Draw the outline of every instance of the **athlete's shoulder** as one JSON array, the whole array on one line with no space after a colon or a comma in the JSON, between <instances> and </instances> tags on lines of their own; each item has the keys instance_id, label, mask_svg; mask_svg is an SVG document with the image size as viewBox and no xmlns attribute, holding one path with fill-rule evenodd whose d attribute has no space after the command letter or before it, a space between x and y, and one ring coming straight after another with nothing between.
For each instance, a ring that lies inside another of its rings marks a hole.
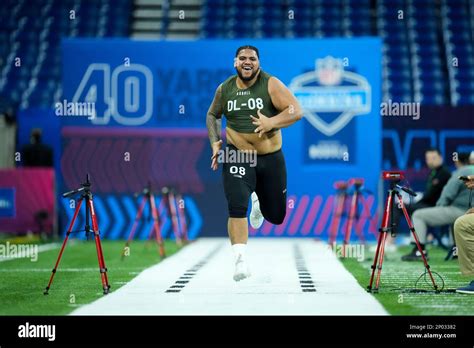
<instances>
[{"instance_id":1,"label":"athlete's shoulder","mask_svg":"<svg viewBox=\"0 0 474 348\"><path fill-rule=\"evenodd\" d=\"M275 76L266 72L262 71L261 70L260 78L262 82L263 83L269 88L267 89L279 88L282 84L282 82Z\"/></svg>"},{"instance_id":2,"label":"athlete's shoulder","mask_svg":"<svg viewBox=\"0 0 474 348\"><path fill-rule=\"evenodd\" d=\"M222 85L220 86L226 86L230 83L234 81L237 77L237 75L235 74L230 76L220 84Z\"/></svg>"},{"instance_id":3,"label":"athlete's shoulder","mask_svg":"<svg viewBox=\"0 0 474 348\"><path fill-rule=\"evenodd\" d=\"M269 80L270 78L275 77L269 73L262 70L260 72L260 77L263 79Z\"/></svg>"},{"instance_id":4,"label":"athlete's shoulder","mask_svg":"<svg viewBox=\"0 0 474 348\"><path fill-rule=\"evenodd\" d=\"M222 82L219 86L222 96L224 96L228 94L228 93L231 89L233 84L235 84L235 80L237 76L238 75L232 75Z\"/></svg>"}]
</instances>

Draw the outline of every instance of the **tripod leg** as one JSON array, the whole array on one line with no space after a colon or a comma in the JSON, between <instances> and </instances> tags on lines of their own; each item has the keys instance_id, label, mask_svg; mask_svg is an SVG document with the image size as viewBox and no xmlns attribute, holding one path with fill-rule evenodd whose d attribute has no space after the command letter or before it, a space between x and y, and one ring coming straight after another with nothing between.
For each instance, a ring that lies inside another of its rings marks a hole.
<instances>
[{"instance_id":1,"label":"tripod leg","mask_svg":"<svg viewBox=\"0 0 474 348\"><path fill-rule=\"evenodd\" d=\"M373 282L375 273L376 266L377 264L380 251L380 247L382 242L383 236L384 233L381 230L379 233L376 251L374 258L373 265L372 263L371 270L372 268L370 280L368 287L368 290L371 291L372 289Z\"/></svg>"},{"instance_id":2,"label":"tripod leg","mask_svg":"<svg viewBox=\"0 0 474 348\"><path fill-rule=\"evenodd\" d=\"M157 209L157 213L158 221L161 221L159 220L161 217L161 213L163 210L164 209L163 206L165 198L164 195L161 199ZM154 230L155 229L151 228L146 240L145 245L145 249L147 249L154 233ZM160 228L160 234L162 237L161 230L162 232L161 227L163 226L159 226Z\"/></svg>"},{"instance_id":3,"label":"tripod leg","mask_svg":"<svg viewBox=\"0 0 474 348\"><path fill-rule=\"evenodd\" d=\"M159 222L159 218L155 203L154 195L150 193L150 199L149 197L153 220L154 220L152 230L154 230L156 240L159 250L160 257L164 258L165 256L165 252L163 240L161 233Z\"/></svg>"},{"instance_id":4,"label":"tripod leg","mask_svg":"<svg viewBox=\"0 0 474 348\"><path fill-rule=\"evenodd\" d=\"M357 191L355 191L352 198L350 207L350 211L347 223L346 224L346 229L344 239L342 252L342 256L345 257L346 247L348 243L349 245L350 236L354 220L356 208L357 208Z\"/></svg>"},{"instance_id":5,"label":"tripod leg","mask_svg":"<svg viewBox=\"0 0 474 348\"><path fill-rule=\"evenodd\" d=\"M344 199L342 194L337 192L335 201L335 206L333 218L330 230L329 240L329 244L331 245L335 242L340 223L341 218L343 209Z\"/></svg>"},{"instance_id":6,"label":"tripod leg","mask_svg":"<svg viewBox=\"0 0 474 348\"><path fill-rule=\"evenodd\" d=\"M380 252L379 263L377 267L377 275L375 287L375 290L378 291L382 268L384 258L385 246L387 236L387 232L383 232L382 235L382 240L380 248Z\"/></svg>"},{"instance_id":7,"label":"tripod leg","mask_svg":"<svg viewBox=\"0 0 474 348\"><path fill-rule=\"evenodd\" d=\"M97 219L94 208L92 198L91 198L86 201L88 205L89 210L90 209L92 221L92 225L95 241L101 278L102 283L103 287L103 293L108 294L110 287L109 282L108 284L107 270L104 259L101 243L98 226Z\"/></svg>"},{"instance_id":8,"label":"tripod leg","mask_svg":"<svg viewBox=\"0 0 474 348\"><path fill-rule=\"evenodd\" d=\"M82 198L78 200L74 214L69 227L67 231L66 236L63 242L55 265L53 270L52 271L49 282L46 288L45 287L44 295L47 295L54 278L54 276L59 265L61 258L70 235L75 223L76 219L81 207L83 198L82 200Z\"/></svg>"},{"instance_id":9,"label":"tripod leg","mask_svg":"<svg viewBox=\"0 0 474 348\"><path fill-rule=\"evenodd\" d=\"M358 237L360 241L364 244L366 243L364 235L362 231L362 229L363 225L360 225L360 221L364 214L365 213L367 213L366 216L370 218L370 210L367 212L366 203L365 199L362 194L358 194L358 202L360 201L362 208L362 212L358 217L357 210L358 205L356 205L356 210L355 221L358 221L355 225L355 230Z\"/></svg>"},{"instance_id":10,"label":"tripod leg","mask_svg":"<svg viewBox=\"0 0 474 348\"><path fill-rule=\"evenodd\" d=\"M141 218L144 206L146 202L146 196L143 197L136 215L135 220L128 238L126 243L122 252L122 260L123 260L125 255L126 249L130 244L133 239L136 229Z\"/></svg>"},{"instance_id":11,"label":"tripod leg","mask_svg":"<svg viewBox=\"0 0 474 348\"><path fill-rule=\"evenodd\" d=\"M379 231L379 235L376 252L375 254L370 281L368 288L371 292L373 283L377 262L378 264L377 269L378 269L376 285L374 290L378 291L378 285L379 283L382 266L383 261L384 247L386 239L386 235L388 230L388 226L390 218L391 207L393 203L393 192L394 191L390 190L385 204L384 213L382 221L382 225Z\"/></svg>"},{"instance_id":12,"label":"tripod leg","mask_svg":"<svg viewBox=\"0 0 474 348\"><path fill-rule=\"evenodd\" d=\"M425 255L421 246L416 232L408 213L403 203L402 198L400 194L397 194L398 198L401 203L401 207L408 225L413 236L418 249L421 255L423 260L424 266L430 277L432 283L435 290L438 290L438 287L435 281L431 271Z\"/></svg>"},{"instance_id":13,"label":"tripod leg","mask_svg":"<svg viewBox=\"0 0 474 348\"><path fill-rule=\"evenodd\" d=\"M178 203L178 212L180 223L182 227L182 234L184 242L187 243L188 241L188 235L186 217L184 205L184 201L182 198L181 194L180 194L177 196L178 202L183 202L183 206L181 209L181 207Z\"/></svg>"},{"instance_id":14,"label":"tripod leg","mask_svg":"<svg viewBox=\"0 0 474 348\"><path fill-rule=\"evenodd\" d=\"M176 243L180 246L182 246L182 242L180 234L179 229L177 218L175 202L174 194L170 191L168 194L168 202L169 212L171 216L174 234L175 234Z\"/></svg>"}]
</instances>

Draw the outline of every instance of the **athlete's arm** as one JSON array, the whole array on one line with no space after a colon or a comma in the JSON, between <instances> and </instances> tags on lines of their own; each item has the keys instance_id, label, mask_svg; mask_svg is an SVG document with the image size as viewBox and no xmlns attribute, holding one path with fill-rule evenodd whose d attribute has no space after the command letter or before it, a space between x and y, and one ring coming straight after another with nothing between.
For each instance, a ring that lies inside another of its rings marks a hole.
<instances>
[{"instance_id":1,"label":"athlete's arm","mask_svg":"<svg viewBox=\"0 0 474 348\"><path fill-rule=\"evenodd\" d=\"M268 84L268 91L274 106L280 113L270 118L262 114L259 109L258 113L259 119L252 116L253 124L259 126L254 130L261 137L264 133L269 131L274 128L280 128L287 127L291 125L302 118L303 112L297 100L291 92L281 81L274 77L270 77Z\"/></svg>"},{"instance_id":2,"label":"athlete's arm","mask_svg":"<svg viewBox=\"0 0 474 348\"><path fill-rule=\"evenodd\" d=\"M220 140L221 127L222 121L221 123L222 113L221 97L222 91L222 85L219 85L216 90L214 98L208 110L206 119L206 123L208 131L209 138L211 145L216 142Z\"/></svg>"},{"instance_id":3,"label":"athlete's arm","mask_svg":"<svg viewBox=\"0 0 474 348\"><path fill-rule=\"evenodd\" d=\"M217 155L222 145L222 141L220 136L221 132L222 124L222 113L223 111L221 103L222 85L219 85L215 93L215 95L207 113L206 119L206 123L208 131L208 134L213 153L211 159L211 168L216 171L218 166L217 159Z\"/></svg>"}]
</instances>

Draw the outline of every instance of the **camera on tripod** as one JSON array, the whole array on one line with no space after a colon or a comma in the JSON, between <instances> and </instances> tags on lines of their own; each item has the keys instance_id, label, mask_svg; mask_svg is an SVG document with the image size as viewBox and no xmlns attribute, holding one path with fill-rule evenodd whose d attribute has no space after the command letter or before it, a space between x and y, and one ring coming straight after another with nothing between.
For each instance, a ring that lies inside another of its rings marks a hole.
<instances>
[{"instance_id":1,"label":"camera on tripod","mask_svg":"<svg viewBox=\"0 0 474 348\"><path fill-rule=\"evenodd\" d=\"M103 291L104 295L109 293L110 287L108 280L107 271L103 254L97 218L93 203L93 196L91 190L90 174L86 174L86 181L82 183L80 188L67 192L62 195L65 198L80 194L72 219L63 242L55 265L52 271L49 282L43 294L47 296L60 262L62 256L71 233L79 231L72 231L83 202L85 206L85 226L84 230L78 230L85 232L87 237L91 234L93 234L95 242L99 265L99 270L103 287Z\"/></svg>"},{"instance_id":2,"label":"camera on tripod","mask_svg":"<svg viewBox=\"0 0 474 348\"><path fill-rule=\"evenodd\" d=\"M382 177L384 180L391 181L400 181L405 179L404 172L402 171L383 171L382 173Z\"/></svg>"},{"instance_id":3,"label":"camera on tripod","mask_svg":"<svg viewBox=\"0 0 474 348\"><path fill-rule=\"evenodd\" d=\"M389 181L390 183L391 189L400 189L405 192L411 196L416 197L417 193L413 191L413 190L406 186L401 186L397 184L401 181L406 179L403 171L383 171L382 173L382 177L385 181Z\"/></svg>"},{"instance_id":4,"label":"camera on tripod","mask_svg":"<svg viewBox=\"0 0 474 348\"><path fill-rule=\"evenodd\" d=\"M403 202L399 189L407 193L411 196L416 196L417 194L412 189L407 186L400 186L399 183L405 179L404 172L400 171L382 171L382 178L390 183L390 187L384 208L381 228L379 230L379 234L373 263L371 267L372 270L370 280L367 289L370 292L378 292L385 250L385 245L388 233L393 233L393 229L394 225L392 221L393 210L395 198L397 198L404 215L409 228L412 234L419 252L420 252L424 263L425 271L418 279L428 274L430 278L435 291L440 291L429 265L420 245L419 240L412 222ZM375 287L373 287L374 281L375 279Z\"/></svg>"}]
</instances>

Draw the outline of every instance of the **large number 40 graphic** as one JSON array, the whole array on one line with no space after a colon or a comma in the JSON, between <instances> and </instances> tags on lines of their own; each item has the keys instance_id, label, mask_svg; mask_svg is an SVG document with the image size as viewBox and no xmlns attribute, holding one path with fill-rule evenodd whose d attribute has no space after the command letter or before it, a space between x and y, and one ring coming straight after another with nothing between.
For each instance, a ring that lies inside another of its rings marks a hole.
<instances>
[{"instance_id":1,"label":"large number 40 graphic","mask_svg":"<svg viewBox=\"0 0 474 348\"><path fill-rule=\"evenodd\" d=\"M132 126L145 124L151 118L153 109L153 77L149 68L143 65L137 64L123 65L116 67L111 74L110 64L95 63L89 65L73 97L73 103L84 102L95 103L95 116L90 120L95 124L109 124L111 116L118 123L123 125Z\"/></svg>"}]
</instances>

